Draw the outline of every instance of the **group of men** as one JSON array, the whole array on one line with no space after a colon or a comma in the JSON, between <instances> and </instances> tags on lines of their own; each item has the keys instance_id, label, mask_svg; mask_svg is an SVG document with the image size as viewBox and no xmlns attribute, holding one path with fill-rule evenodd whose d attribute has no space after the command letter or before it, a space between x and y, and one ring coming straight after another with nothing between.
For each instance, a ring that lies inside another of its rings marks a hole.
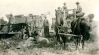
<instances>
[{"instance_id":1,"label":"group of men","mask_svg":"<svg viewBox=\"0 0 99 55\"><path fill-rule=\"evenodd\" d=\"M63 13L60 12L64 11L63 14L65 12L65 16L66 16L65 19L67 16L66 15L68 15L68 10L66 4L65 2L63 7L61 8L63 8L62 10L59 6L58 9L58 13L57 11L58 15L56 13L56 18L60 19L61 20L56 20L60 23L63 24L62 21L63 19L61 14ZM47 37L49 36L49 22L46 16L43 17L45 18L43 23L44 25L43 24L44 30L44 36ZM76 2L77 7L76 12L76 18L83 17L85 13L83 12L82 11L82 7L81 7L79 2ZM89 22L88 18L94 18L93 17L91 17L95 15L91 14L87 16L89 17L85 19L87 19ZM92 19L89 20L91 21ZM60 17L57 17L58 16ZM60 22L60 21L61 21L62 22Z\"/></svg>"},{"instance_id":2,"label":"group of men","mask_svg":"<svg viewBox=\"0 0 99 55\"><path fill-rule=\"evenodd\" d=\"M68 14L69 10L67 9L66 3L63 3L63 7L62 8L58 7L58 10L55 10L56 11L56 14L55 14L56 15L56 24L57 24L57 26L62 26L68 28L65 30L70 29L70 22L71 22L71 18L69 17L69 14ZM71 16L73 16L74 17L74 15L76 15L76 18L82 17L81 16L84 16L84 12L82 12L82 7L79 5L80 4L79 2L76 2L76 5L77 5L77 9L75 9L75 13L73 13ZM74 11L74 9L72 9ZM76 14L75 14L76 13ZM68 19L67 19L68 18Z\"/></svg>"},{"instance_id":3,"label":"group of men","mask_svg":"<svg viewBox=\"0 0 99 55\"><path fill-rule=\"evenodd\" d=\"M67 3L64 3L62 8L58 7L58 10L54 10L56 11L56 17L57 21L60 26L63 25L63 27L65 23L64 20L67 19L69 9L68 11L66 4ZM76 14L73 13L74 16L75 14L77 19L81 18L85 18L89 23L90 21L90 19L91 21L94 16L93 14L89 14L86 19L86 17L84 17L85 13L82 11L82 7L81 7L79 2L74 3L77 5L77 9L76 7L75 12ZM92 17L91 18L91 16L92 16ZM65 26L66 26L66 25L65 24Z\"/></svg>"}]
</instances>

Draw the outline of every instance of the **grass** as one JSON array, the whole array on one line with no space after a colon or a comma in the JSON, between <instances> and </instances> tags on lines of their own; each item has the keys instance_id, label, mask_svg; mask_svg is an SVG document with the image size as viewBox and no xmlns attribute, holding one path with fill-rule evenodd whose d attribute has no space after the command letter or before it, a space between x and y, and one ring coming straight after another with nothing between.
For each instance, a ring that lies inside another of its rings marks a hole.
<instances>
[{"instance_id":1,"label":"grass","mask_svg":"<svg viewBox=\"0 0 99 55\"><path fill-rule=\"evenodd\" d=\"M77 51L79 52L75 51L75 44L74 46L72 42L66 44L69 46L65 47L68 49L65 49L61 46L63 45L59 45L55 46L56 43L54 39L53 41L53 37L52 40L50 37L50 44L43 47L39 46L41 45L36 44L35 45L33 41L32 43L33 44L27 47L24 47L19 49L15 48L20 44L18 43L24 42L27 40L23 40L19 37L15 36L14 37L6 39L2 39L0 43L0 55L4 55L2 54L5 53L5 55L12 55L10 54L15 55L78 55L76 54L82 55L80 54L85 55L86 54L93 55L99 52L99 48L96 42L89 41L85 43L85 48L83 51L81 48ZM22 45L21 43L20 45Z\"/></svg>"}]
</instances>

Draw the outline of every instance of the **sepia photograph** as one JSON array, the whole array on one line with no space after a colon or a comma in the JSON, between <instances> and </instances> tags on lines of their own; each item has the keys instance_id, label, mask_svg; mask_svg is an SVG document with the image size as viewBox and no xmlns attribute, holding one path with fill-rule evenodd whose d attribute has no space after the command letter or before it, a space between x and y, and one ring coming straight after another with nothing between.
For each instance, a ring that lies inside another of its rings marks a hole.
<instances>
[{"instance_id":1,"label":"sepia photograph","mask_svg":"<svg viewBox=\"0 0 99 55\"><path fill-rule=\"evenodd\" d=\"M0 0L0 55L99 55L99 25L98 27L99 21L99 0Z\"/></svg>"}]
</instances>

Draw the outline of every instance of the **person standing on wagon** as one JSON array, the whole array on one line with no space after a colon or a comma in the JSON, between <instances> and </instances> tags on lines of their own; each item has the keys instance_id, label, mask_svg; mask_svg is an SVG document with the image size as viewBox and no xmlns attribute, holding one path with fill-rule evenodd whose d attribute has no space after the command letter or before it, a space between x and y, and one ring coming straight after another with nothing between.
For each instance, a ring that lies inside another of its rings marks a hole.
<instances>
[{"instance_id":1,"label":"person standing on wagon","mask_svg":"<svg viewBox=\"0 0 99 55\"><path fill-rule=\"evenodd\" d=\"M63 10L63 22L64 20L63 24L64 22L63 26L66 26L67 25L67 21L66 21L68 13L67 7L66 3L63 3L62 12Z\"/></svg>"}]
</instances>

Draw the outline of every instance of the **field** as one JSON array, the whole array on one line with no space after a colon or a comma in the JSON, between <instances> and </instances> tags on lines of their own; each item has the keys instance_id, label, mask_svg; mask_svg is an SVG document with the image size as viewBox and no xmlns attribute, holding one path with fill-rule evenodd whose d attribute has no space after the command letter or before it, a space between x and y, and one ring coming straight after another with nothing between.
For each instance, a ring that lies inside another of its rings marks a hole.
<instances>
[{"instance_id":1,"label":"field","mask_svg":"<svg viewBox=\"0 0 99 55\"><path fill-rule=\"evenodd\" d=\"M79 48L78 50L75 50L75 46L73 42L67 43L66 49L63 48L62 45L55 45L55 44L53 41L49 46L43 47L40 46L40 45L33 43L35 42L27 39L23 40L18 37L12 37L14 38L2 39L1 38L0 45L0 55L98 55L99 53L99 49L98 44L99 42L95 41L89 41L91 40L87 41L86 41L85 45L85 49L83 51L80 45Z\"/></svg>"},{"instance_id":2,"label":"field","mask_svg":"<svg viewBox=\"0 0 99 55\"><path fill-rule=\"evenodd\" d=\"M50 40L50 44L46 46L42 46L41 48L41 45L35 44L33 40L29 39L30 38L22 40L20 37L13 36L12 38L2 39L0 41L0 55L99 55L99 45L98 47L99 43L99 37L97 35L99 34L95 31L98 29L94 28L92 32L92 34L95 34L90 36L92 37L87 41L85 43L85 47L83 51L80 44L78 51L77 49L76 51L75 48L74 42L67 42L66 48L63 48L62 44L58 45L55 44L55 40L51 41Z\"/></svg>"}]
</instances>

